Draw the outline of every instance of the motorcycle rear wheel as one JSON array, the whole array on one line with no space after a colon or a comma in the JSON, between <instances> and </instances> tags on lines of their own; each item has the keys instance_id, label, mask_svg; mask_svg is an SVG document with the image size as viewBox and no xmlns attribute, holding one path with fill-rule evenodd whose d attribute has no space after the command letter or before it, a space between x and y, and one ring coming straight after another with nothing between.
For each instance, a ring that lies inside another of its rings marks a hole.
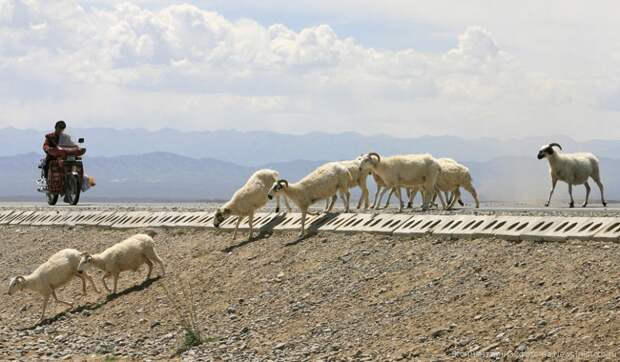
<instances>
[{"instance_id":1,"label":"motorcycle rear wheel","mask_svg":"<svg viewBox=\"0 0 620 362\"><path fill-rule=\"evenodd\" d=\"M47 199L47 201L48 205L53 206L57 203L59 196L58 194L53 194L48 192L46 193Z\"/></svg>"},{"instance_id":2,"label":"motorcycle rear wheel","mask_svg":"<svg viewBox=\"0 0 620 362\"><path fill-rule=\"evenodd\" d=\"M65 199L67 203L74 206L78 204L79 202L81 191L81 187L79 183L79 176L73 175L69 175L66 180L65 195Z\"/></svg>"}]
</instances>

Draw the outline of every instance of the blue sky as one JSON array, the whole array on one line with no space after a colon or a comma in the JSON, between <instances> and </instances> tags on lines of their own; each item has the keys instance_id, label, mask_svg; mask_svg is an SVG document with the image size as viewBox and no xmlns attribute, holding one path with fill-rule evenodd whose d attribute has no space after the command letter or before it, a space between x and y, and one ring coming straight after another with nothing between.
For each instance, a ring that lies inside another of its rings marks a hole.
<instances>
[{"instance_id":1,"label":"blue sky","mask_svg":"<svg viewBox=\"0 0 620 362\"><path fill-rule=\"evenodd\" d=\"M394 0L381 2L366 0L233 1L99 0L0 0L0 127L44 128L60 117L79 127L111 127L178 128L183 130L232 128L300 133L312 131L378 133L409 136L420 135L490 136L503 138L563 134L577 139L620 138L620 47L618 17L620 6L616 1L583 2L575 0L525 1L441 0L434 1Z\"/></svg>"}]
</instances>

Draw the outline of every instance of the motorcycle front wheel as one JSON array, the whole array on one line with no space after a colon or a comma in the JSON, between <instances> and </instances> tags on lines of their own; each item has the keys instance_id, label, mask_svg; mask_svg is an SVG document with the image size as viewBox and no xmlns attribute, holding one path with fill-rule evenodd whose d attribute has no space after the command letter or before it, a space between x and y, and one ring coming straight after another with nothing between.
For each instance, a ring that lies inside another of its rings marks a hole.
<instances>
[{"instance_id":1,"label":"motorcycle front wheel","mask_svg":"<svg viewBox=\"0 0 620 362\"><path fill-rule=\"evenodd\" d=\"M57 203L59 196L58 194L53 194L48 192L46 193L47 199L47 201L48 205L53 206Z\"/></svg>"},{"instance_id":2,"label":"motorcycle front wheel","mask_svg":"<svg viewBox=\"0 0 620 362\"><path fill-rule=\"evenodd\" d=\"M66 180L65 195L65 201L71 205L77 205L79 201L81 192L81 188L79 182L79 176L73 175L69 175Z\"/></svg>"}]
</instances>

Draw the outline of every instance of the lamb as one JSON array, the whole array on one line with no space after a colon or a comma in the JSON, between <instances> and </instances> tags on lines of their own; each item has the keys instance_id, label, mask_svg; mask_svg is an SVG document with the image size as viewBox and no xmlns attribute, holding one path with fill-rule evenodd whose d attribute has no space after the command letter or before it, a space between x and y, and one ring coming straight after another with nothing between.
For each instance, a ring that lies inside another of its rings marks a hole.
<instances>
[{"instance_id":1,"label":"lamb","mask_svg":"<svg viewBox=\"0 0 620 362\"><path fill-rule=\"evenodd\" d=\"M320 200L332 197L331 207L326 211L330 212L337 194L339 194L345 205L345 211L349 212L350 194L349 189L350 181L352 177L347 168L338 163L329 163L319 167L299 181L291 184L286 180L282 179L277 181L271 189L268 195L269 199L271 199L279 194L283 194L294 202L300 209L302 215L300 236L303 236L305 231L305 220L309 207L314 203Z\"/></svg>"},{"instance_id":2,"label":"lamb","mask_svg":"<svg viewBox=\"0 0 620 362\"><path fill-rule=\"evenodd\" d=\"M554 149L556 147L562 150L561 144L555 143L551 143L544 146L539 150L537 158L540 159L546 158L549 162L552 187L547 201L545 207L549 206L554 191L558 180L563 181L567 183L570 197L570 202L569 207L574 208L574 201L572 193L572 186L584 184L586 191L586 196L582 208L587 206L591 188L587 181L591 177L598 186L601 194L601 202L605 208L607 205L604 195L604 188L600 178L600 172L599 161L597 157L590 153L576 153L564 154Z\"/></svg>"},{"instance_id":3,"label":"lamb","mask_svg":"<svg viewBox=\"0 0 620 362\"><path fill-rule=\"evenodd\" d=\"M233 235L235 241L241 220L246 216L248 217L250 229L249 234L249 240L253 240L253 220L255 211L265 205L268 201L268 194L271 187L279 178L279 172L267 169L262 169L254 173L249 179L243 187L236 191L231 200L226 203L217 209L214 219L214 226L218 228L224 220L231 215L238 215L236 226ZM280 206L280 199L278 196L277 203L276 212L279 212ZM285 197L286 208L290 211L290 205Z\"/></svg>"},{"instance_id":4,"label":"lamb","mask_svg":"<svg viewBox=\"0 0 620 362\"><path fill-rule=\"evenodd\" d=\"M423 209L428 210L431 199L440 171L440 167L437 161L429 154L415 155L401 155L382 158L376 153L369 153L363 156L360 168L363 171L369 170L381 178L389 189L394 187L399 200L399 211L402 211L403 207L400 186L412 187L418 185L424 186L424 194ZM382 193L386 192L388 188L385 188ZM443 196L439 196L443 201Z\"/></svg>"},{"instance_id":5,"label":"lamb","mask_svg":"<svg viewBox=\"0 0 620 362\"><path fill-rule=\"evenodd\" d=\"M161 276L165 276L165 267L163 261L157 254L154 249L154 242L153 237L157 234L153 231L148 231L144 234L137 234L108 248L101 253L91 255L87 253L82 254L77 268L78 272L84 272L86 269L94 267L103 271L104 273L102 280L104 286L107 291L116 294L118 278L121 272L131 270L135 272L142 264L147 264L148 270L146 280L150 280L153 264L155 261L161 268ZM110 290L105 281L109 276L113 276L113 291Z\"/></svg>"},{"instance_id":6,"label":"lamb","mask_svg":"<svg viewBox=\"0 0 620 362\"><path fill-rule=\"evenodd\" d=\"M53 255L33 272L26 276L18 276L10 280L8 294L12 295L17 291L28 289L39 293L43 298L43 303L42 310L39 322L43 321L48 303L50 295L58 302L73 307L72 303L61 300L58 298L55 291L75 277L81 278L82 284L82 295L87 296L86 285L86 278L98 294L100 292L95 285L93 280L87 273L79 272L78 267L81 256L81 252L74 249L63 249Z\"/></svg>"}]
</instances>

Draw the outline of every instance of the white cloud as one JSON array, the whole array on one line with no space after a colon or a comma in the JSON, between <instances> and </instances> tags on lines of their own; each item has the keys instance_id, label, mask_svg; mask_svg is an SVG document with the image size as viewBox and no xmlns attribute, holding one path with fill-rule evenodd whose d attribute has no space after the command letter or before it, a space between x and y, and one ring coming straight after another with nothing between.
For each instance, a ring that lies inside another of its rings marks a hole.
<instances>
[{"instance_id":1,"label":"white cloud","mask_svg":"<svg viewBox=\"0 0 620 362\"><path fill-rule=\"evenodd\" d=\"M486 135L509 136L559 132L578 137L596 137L596 130L582 132L577 116L598 117L603 125L612 122L613 114L601 110L602 93L616 94L605 80L585 81L583 76L573 78L552 74L536 69L519 57L523 51L496 39L493 30L472 23L462 27L454 48L442 53L419 52L414 49L377 50L338 34L327 23L295 30L281 24L261 24L251 19L229 19L216 12L188 4L147 6L147 2L80 2L72 0L0 0L0 126L45 127L55 118L66 118L81 126L177 127L186 129L227 128L271 129L288 132L357 130L365 133L456 134L466 136ZM386 18L403 16L384 9ZM538 126L536 131L522 125L524 121ZM427 21L434 16L422 14Z\"/></svg>"}]
</instances>

